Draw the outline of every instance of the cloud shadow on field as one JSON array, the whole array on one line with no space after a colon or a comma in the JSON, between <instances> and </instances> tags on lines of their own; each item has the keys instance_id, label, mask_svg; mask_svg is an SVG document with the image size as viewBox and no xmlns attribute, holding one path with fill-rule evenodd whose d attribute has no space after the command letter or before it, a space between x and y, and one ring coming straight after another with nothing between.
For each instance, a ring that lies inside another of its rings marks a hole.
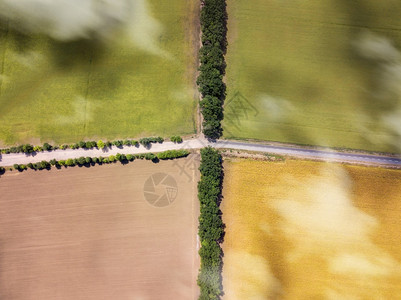
<instances>
[{"instance_id":1,"label":"cloud shadow on field","mask_svg":"<svg viewBox=\"0 0 401 300\"><path fill-rule=\"evenodd\" d=\"M106 51L106 45L99 40L95 39L79 39L81 40L69 41L65 42L61 41L53 40L50 41L50 49L52 57L55 67L61 70L66 70L70 69L74 66L79 65L85 65L89 62L92 64L96 64L102 60Z\"/></svg>"}]
</instances>

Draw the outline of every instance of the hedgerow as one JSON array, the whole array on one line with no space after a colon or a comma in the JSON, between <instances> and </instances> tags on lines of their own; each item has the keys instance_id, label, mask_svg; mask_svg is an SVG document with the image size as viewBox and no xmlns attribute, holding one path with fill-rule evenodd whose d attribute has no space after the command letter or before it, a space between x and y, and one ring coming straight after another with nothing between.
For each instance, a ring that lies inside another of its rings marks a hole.
<instances>
[{"instance_id":1,"label":"hedgerow","mask_svg":"<svg viewBox=\"0 0 401 300\"><path fill-rule=\"evenodd\" d=\"M189 151L184 149L180 149L182 150L168 150L163 152L157 153L157 158L162 160L171 159L182 157L189 155Z\"/></svg>"},{"instance_id":2,"label":"hedgerow","mask_svg":"<svg viewBox=\"0 0 401 300\"><path fill-rule=\"evenodd\" d=\"M81 157L73 159L72 158L65 160L59 160L53 159L48 162L47 161L43 161L35 163L21 164L14 164L13 167L15 170L22 171L27 170L28 168L36 170L49 169L52 167L56 167L59 168L63 166L65 167L82 166L89 166L97 164L106 164L113 163L118 161L122 163L126 163L134 161L136 159L142 159L151 160L156 163L159 159L164 160L169 159L173 159L187 156L190 152L187 150L181 149L183 150L169 150L155 154L153 153L129 154L122 154L118 153L115 155L111 155L107 157ZM0 167L0 174L3 174L5 171L4 167Z\"/></svg>"},{"instance_id":3,"label":"hedgerow","mask_svg":"<svg viewBox=\"0 0 401 300\"><path fill-rule=\"evenodd\" d=\"M199 252L201 260L201 264L197 282L200 288L200 294L199 299L205 300L210 299L219 299L222 292L221 283L222 253L220 246L224 230L224 225L221 218L221 213L219 206L221 195L222 179L223 175L221 154L215 149L209 147L201 149L201 163L199 168L201 176L198 186L198 198L200 202L200 211L198 233L200 239L201 245Z\"/></svg>"},{"instance_id":4,"label":"hedgerow","mask_svg":"<svg viewBox=\"0 0 401 300\"><path fill-rule=\"evenodd\" d=\"M217 139L221 137L222 133L221 121L223 120L223 106L226 94L226 87L223 81L223 77L225 74L226 65L224 57L226 51L227 43L226 32L227 34L227 19L226 4L225 0L202 0L202 7L200 19L201 20L202 42L202 46L199 51L200 61L199 74L197 82L202 98L200 105L203 117L203 132L208 138Z\"/></svg>"},{"instance_id":5,"label":"hedgerow","mask_svg":"<svg viewBox=\"0 0 401 300\"><path fill-rule=\"evenodd\" d=\"M7 148L0 149L0 153L4 154L17 153L22 153L29 154L35 152L50 151L59 149L63 150L68 149L80 149L78 148L87 149L91 149L95 148L102 149L106 147L110 147L114 146L118 147L127 146L138 146L140 143L145 146L149 146L150 143L161 143L165 140L161 137L140 138L140 142L131 139L122 140L108 141L104 142L101 140L97 141L81 141L72 144L52 145L45 143L41 146L38 145L34 146L30 144L24 144ZM182 142L182 138L178 136L173 137L176 138L176 142Z\"/></svg>"}]
</instances>

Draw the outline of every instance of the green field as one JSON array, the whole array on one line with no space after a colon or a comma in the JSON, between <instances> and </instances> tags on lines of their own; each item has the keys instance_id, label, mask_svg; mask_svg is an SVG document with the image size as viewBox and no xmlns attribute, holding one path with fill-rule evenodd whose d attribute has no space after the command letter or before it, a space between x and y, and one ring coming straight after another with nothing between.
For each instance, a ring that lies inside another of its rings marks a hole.
<instances>
[{"instance_id":1,"label":"green field","mask_svg":"<svg viewBox=\"0 0 401 300\"><path fill-rule=\"evenodd\" d=\"M37 34L21 34L16 32L5 21L0 28L0 145L26 142L52 141L57 143L74 142L82 139L99 138L107 139L153 135L190 134L195 131L196 126L194 90L195 62L194 47L193 23L196 16L194 4L187 1L176 0L170 1L148 0L147 13L137 16L139 26L132 28L128 26L116 34L112 40L105 42L86 41L74 42L59 42Z\"/></svg>"},{"instance_id":2,"label":"green field","mask_svg":"<svg viewBox=\"0 0 401 300\"><path fill-rule=\"evenodd\" d=\"M401 3L392 1L357 1L321 0L317 1L229 0L228 5L228 20L229 45L227 55L227 95L224 126L226 138L238 138L268 140L304 144L309 144L395 152L401 152L401 55L397 49L401 49Z\"/></svg>"}]
</instances>

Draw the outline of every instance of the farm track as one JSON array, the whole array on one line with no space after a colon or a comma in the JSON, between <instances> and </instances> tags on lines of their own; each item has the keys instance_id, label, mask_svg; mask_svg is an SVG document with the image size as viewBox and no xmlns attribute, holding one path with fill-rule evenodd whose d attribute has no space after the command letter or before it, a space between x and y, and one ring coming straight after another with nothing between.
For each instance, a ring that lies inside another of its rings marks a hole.
<instances>
[{"instance_id":1,"label":"farm track","mask_svg":"<svg viewBox=\"0 0 401 300\"><path fill-rule=\"evenodd\" d=\"M311 159L325 161L333 161L345 163L353 163L366 165L389 166L401 167L401 156L374 155L363 153L349 153L337 151L328 148L323 150L310 149L305 147L290 147L287 145L270 145L246 142L242 142L226 140L220 140L216 142L211 142L205 139L190 139L181 144L176 144L171 142L167 142L160 144L153 144L149 149L142 146L136 147L133 146L99 150L100 149L79 149L75 150L71 149L36 153L34 155L18 154L3 154L0 158L0 166L11 166L15 164L26 164L30 162L38 162L43 160L50 161L51 159L64 160L69 158L90 157L94 157L114 155L118 153L125 154L135 154L151 152L155 153L170 150L186 149L191 150L198 149L209 146L220 149L230 149L268 153L291 156L293 157Z\"/></svg>"}]
</instances>

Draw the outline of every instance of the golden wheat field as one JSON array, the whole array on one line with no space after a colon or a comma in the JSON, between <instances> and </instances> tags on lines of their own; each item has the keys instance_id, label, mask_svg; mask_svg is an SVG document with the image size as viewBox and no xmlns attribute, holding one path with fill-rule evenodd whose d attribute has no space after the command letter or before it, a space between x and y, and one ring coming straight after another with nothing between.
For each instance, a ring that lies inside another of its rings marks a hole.
<instances>
[{"instance_id":1,"label":"golden wheat field","mask_svg":"<svg viewBox=\"0 0 401 300\"><path fill-rule=\"evenodd\" d=\"M401 171L376 168L291 160L279 163L244 160L226 160L224 164L225 172L222 207L223 219L226 225L226 234L223 244L224 258L223 277L224 299L401 299Z\"/></svg>"}]
</instances>

